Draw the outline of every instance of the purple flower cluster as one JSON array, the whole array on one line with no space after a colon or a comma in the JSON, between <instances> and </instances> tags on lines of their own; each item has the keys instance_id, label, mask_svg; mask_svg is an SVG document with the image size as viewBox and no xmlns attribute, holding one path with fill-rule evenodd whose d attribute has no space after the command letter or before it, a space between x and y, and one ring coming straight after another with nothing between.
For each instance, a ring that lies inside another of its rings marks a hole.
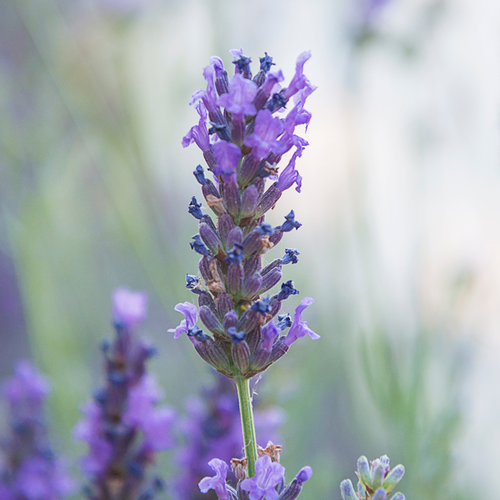
<instances>
[{"instance_id":1,"label":"purple flower cluster","mask_svg":"<svg viewBox=\"0 0 500 500\"><path fill-rule=\"evenodd\" d=\"M297 60L295 73L287 87L282 88L280 84L284 79L282 71L272 71L272 58L266 54L261 60L259 72L252 78L250 60L241 49L232 51L236 73L229 79L221 59L215 56L202 72L208 87L194 93L192 101L200 117L198 124L192 127L181 142L185 147L194 142L202 151L214 181L207 179L203 168L199 165L193 174L201 185L206 203L218 219L215 223L211 216L202 212L200 203L193 196L188 210L199 222L199 234L192 237L191 248L200 255L199 268L200 276L187 274L187 287L198 296L198 308L189 302L178 304L175 309L185 317L177 328L170 330L177 338L185 332L202 358L225 376L250 378L263 371L285 354L294 341L306 335L314 339L319 338L302 319L302 312L313 302L313 298L305 297L291 319L289 315L282 315L274 322L285 299L298 293L291 280L281 284L280 292L273 295L264 295L282 279L282 265L297 262L298 250L286 249L284 256L264 266L263 255L281 240L284 233L300 227L292 209L281 226L273 227L265 221L265 213L275 205L284 191L295 185L299 193L303 182L295 166L308 142L296 134L296 126L308 125L312 115L305 108L306 99L315 89L303 72L304 64L311 57L309 52L302 53ZM212 335L206 335L196 325L199 318ZM280 160L290 151L290 156L285 167L280 171ZM291 101L288 114L280 114ZM289 327L287 335L280 333Z\"/></svg>"},{"instance_id":2,"label":"purple flower cluster","mask_svg":"<svg viewBox=\"0 0 500 500\"><path fill-rule=\"evenodd\" d=\"M224 461L217 459L210 460L209 464L215 473L213 477L207 476L200 481L199 488L204 493L214 490L219 500L264 500L295 500L302 490L303 485L312 475L312 469L307 466L301 469L290 484L285 487L285 469L279 462L279 451L270 442L266 449L259 448L260 457L256 460L256 473L254 477L249 478L242 475L239 479L236 488L229 486L227 480L228 465Z\"/></svg>"},{"instance_id":3,"label":"purple flower cluster","mask_svg":"<svg viewBox=\"0 0 500 500\"><path fill-rule=\"evenodd\" d=\"M8 380L4 387L4 395L9 405L11 427L9 436L2 440L0 467L0 500L57 500L65 497L73 492L73 481L68 475L66 462L55 456L49 445L46 427L44 422L43 407L44 401L50 391L50 387L46 379L39 374L28 361L24 360L17 363L13 377Z\"/></svg>"},{"instance_id":4,"label":"purple flower cluster","mask_svg":"<svg viewBox=\"0 0 500 500\"><path fill-rule=\"evenodd\" d=\"M205 387L202 392L201 397L191 397L186 404L187 417L180 422L180 431L184 438L184 443L175 457L180 470L176 476L173 493L176 500L194 500L208 497L201 495L198 484L202 478L212 472L208 462L216 456L224 462L228 462L235 457L242 457L242 429L235 386L232 380L217 374L216 383L211 387ZM279 437L277 430L284 420L284 413L278 407L270 407L263 410L257 410L255 414L255 422L260 444L265 444L269 441L278 441Z\"/></svg>"},{"instance_id":5,"label":"purple flower cluster","mask_svg":"<svg viewBox=\"0 0 500 500\"><path fill-rule=\"evenodd\" d=\"M343 500L385 500L402 478L405 472L404 465L398 465L391 470L389 464L389 458L386 454L370 463L369 465L367 458L362 455L358 460L356 473L359 479L356 492L354 489L352 483L349 479L342 481L340 487ZM398 492L391 497L391 500L405 500L405 496Z\"/></svg>"},{"instance_id":6,"label":"purple flower cluster","mask_svg":"<svg viewBox=\"0 0 500 500\"><path fill-rule=\"evenodd\" d=\"M92 483L86 490L87 497L98 500L113 498L136 500L144 497L150 498L155 491L162 488L162 482L156 478L151 484L144 485L146 467L154 461L157 453L174 445L169 431L175 414L168 406L157 406L161 393L153 377L146 372L146 361L155 352L150 346L135 337L134 328L146 315L146 294L118 288L113 295L113 316L116 335L113 342L104 344L106 383L82 409L84 416L75 427L74 438L87 442L89 450L81 463L82 469Z\"/></svg>"}]
</instances>

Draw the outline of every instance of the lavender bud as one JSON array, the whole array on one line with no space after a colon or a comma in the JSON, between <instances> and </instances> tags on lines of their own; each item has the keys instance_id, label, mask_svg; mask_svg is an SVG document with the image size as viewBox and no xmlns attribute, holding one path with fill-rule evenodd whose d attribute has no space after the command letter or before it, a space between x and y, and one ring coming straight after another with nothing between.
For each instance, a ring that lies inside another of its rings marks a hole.
<instances>
[{"instance_id":1,"label":"lavender bud","mask_svg":"<svg viewBox=\"0 0 500 500\"><path fill-rule=\"evenodd\" d=\"M256 216L258 217L266 213L270 209L274 206L281 196L282 192L278 187L278 183L275 181L263 195L260 199L257 205L256 210Z\"/></svg>"},{"instance_id":2,"label":"lavender bud","mask_svg":"<svg viewBox=\"0 0 500 500\"><path fill-rule=\"evenodd\" d=\"M238 227L234 227L229 233L227 237L226 247L227 249L231 249L235 244L241 245L243 240L243 234L242 230Z\"/></svg>"},{"instance_id":3,"label":"lavender bud","mask_svg":"<svg viewBox=\"0 0 500 500\"><path fill-rule=\"evenodd\" d=\"M207 292L204 291L198 295L198 303L199 307L205 306L209 307L212 311L215 311L215 304L211 295Z\"/></svg>"},{"instance_id":4,"label":"lavender bud","mask_svg":"<svg viewBox=\"0 0 500 500\"><path fill-rule=\"evenodd\" d=\"M204 360L210 364L219 371L231 374L231 372L229 360L223 350L219 346L218 344L208 337L207 337L205 341L196 344L195 347L197 351Z\"/></svg>"},{"instance_id":5,"label":"lavender bud","mask_svg":"<svg viewBox=\"0 0 500 500\"><path fill-rule=\"evenodd\" d=\"M210 265L214 259L213 257L209 256L204 256L200 259L199 263L199 267L200 273L206 282L207 282L213 279L213 277L210 269Z\"/></svg>"},{"instance_id":6,"label":"lavender bud","mask_svg":"<svg viewBox=\"0 0 500 500\"><path fill-rule=\"evenodd\" d=\"M232 295L235 296L239 295L243 284L243 265L239 264L230 263L227 273L226 284L227 291Z\"/></svg>"},{"instance_id":7,"label":"lavender bud","mask_svg":"<svg viewBox=\"0 0 500 500\"><path fill-rule=\"evenodd\" d=\"M399 482L402 478L405 472L405 469L403 465L399 464L392 470L388 474L383 481L383 487L389 494Z\"/></svg>"},{"instance_id":8,"label":"lavender bud","mask_svg":"<svg viewBox=\"0 0 500 500\"><path fill-rule=\"evenodd\" d=\"M281 301L286 300L290 295L294 295L299 294L298 290L294 288L292 279L290 280L281 284L281 290L274 298Z\"/></svg>"},{"instance_id":9,"label":"lavender bud","mask_svg":"<svg viewBox=\"0 0 500 500\"><path fill-rule=\"evenodd\" d=\"M371 486L372 480L371 472L368 460L365 456L361 456L357 462L357 470L358 476L363 486Z\"/></svg>"},{"instance_id":10,"label":"lavender bud","mask_svg":"<svg viewBox=\"0 0 500 500\"><path fill-rule=\"evenodd\" d=\"M251 308L248 308L242 315L239 319L237 329L244 331L248 334L258 326L259 319L260 314Z\"/></svg>"},{"instance_id":11,"label":"lavender bud","mask_svg":"<svg viewBox=\"0 0 500 500\"><path fill-rule=\"evenodd\" d=\"M262 160L251 154L248 154L244 159L238 173L238 179L239 185L243 187L249 184L254 178L256 174L261 168ZM257 190L257 199L259 195L259 190Z\"/></svg>"},{"instance_id":12,"label":"lavender bud","mask_svg":"<svg viewBox=\"0 0 500 500\"><path fill-rule=\"evenodd\" d=\"M372 500L386 500L387 495L386 491L382 488L378 488L372 498Z\"/></svg>"},{"instance_id":13,"label":"lavender bud","mask_svg":"<svg viewBox=\"0 0 500 500\"><path fill-rule=\"evenodd\" d=\"M304 482L308 481L312 476L312 470L310 467L306 466L298 473L296 477L286 488L280 495L278 500L295 500L299 495L302 490Z\"/></svg>"},{"instance_id":14,"label":"lavender bud","mask_svg":"<svg viewBox=\"0 0 500 500\"><path fill-rule=\"evenodd\" d=\"M208 330L209 329L212 333L217 333L222 334L223 330L222 326L218 318L210 308L206 306L201 306L199 309L199 315L201 320Z\"/></svg>"},{"instance_id":15,"label":"lavender bud","mask_svg":"<svg viewBox=\"0 0 500 500\"><path fill-rule=\"evenodd\" d=\"M220 241L217 235L209 225L204 223L200 223L199 230L200 236L203 241L208 248L214 255L218 255L219 249Z\"/></svg>"},{"instance_id":16,"label":"lavender bud","mask_svg":"<svg viewBox=\"0 0 500 500\"><path fill-rule=\"evenodd\" d=\"M269 237L270 241L273 245L274 246L278 244L282 239L283 237L283 232L279 229L281 228L275 228L273 234Z\"/></svg>"},{"instance_id":17,"label":"lavender bud","mask_svg":"<svg viewBox=\"0 0 500 500\"><path fill-rule=\"evenodd\" d=\"M228 213L234 218L238 217L239 211L240 199L238 185L231 183L227 184L224 184L224 192L223 194L224 204Z\"/></svg>"},{"instance_id":18,"label":"lavender bud","mask_svg":"<svg viewBox=\"0 0 500 500\"><path fill-rule=\"evenodd\" d=\"M282 273L281 269L275 269L263 276L261 289L260 290L260 294L264 293L276 285L280 281L282 277Z\"/></svg>"},{"instance_id":19,"label":"lavender bud","mask_svg":"<svg viewBox=\"0 0 500 500\"><path fill-rule=\"evenodd\" d=\"M244 191L241 200L241 217L248 217L253 215L257 202L259 195L258 191L256 187L251 185Z\"/></svg>"},{"instance_id":20,"label":"lavender bud","mask_svg":"<svg viewBox=\"0 0 500 500\"><path fill-rule=\"evenodd\" d=\"M366 495L366 491L360 481L358 481L357 486L357 492L358 496L362 499L364 499Z\"/></svg>"},{"instance_id":21,"label":"lavender bud","mask_svg":"<svg viewBox=\"0 0 500 500\"><path fill-rule=\"evenodd\" d=\"M262 276L269 274L273 270L277 269L281 270L282 268L282 262L280 259L276 259L266 266L261 272Z\"/></svg>"},{"instance_id":22,"label":"lavender bud","mask_svg":"<svg viewBox=\"0 0 500 500\"><path fill-rule=\"evenodd\" d=\"M245 257L249 256L261 249L262 239L262 235L256 231L252 231L243 241L243 246Z\"/></svg>"},{"instance_id":23,"label":"lavender bud","mask_svg":"<svg viewBox=\"0 0 500 500\"><path fill-rule=\"evenodd\" d=\"M218 233L217 228L209 214L205 214L202 216L202 220L201 218L200 223L202 222L208 225L217 236L218 238Z\"/></svg>"},{"instance_id":24,"label":"lavender bud","mask_svg":"<svg viewBox=\"0 0 500 500\"><path fill-rule=\"evenodd\" d=\"M198 165L193 173L193 174L198 182L203 186L204 185L207 183L207 180L204 175L204 170L202 166L200 165Z\"/></svg>"},{"instance_id":25,"label":"lavender bud","mask_svg":"<svg viewBox=\"0 0 500 500\"><path fill-rule=\"evenodd\" d=\"M228 293L220 293L217 298L216 305L219 313L219 317L224 318L227 313L234 310L234 306L233 301L231 297Z\"/></svg>"},{"instance_id":26,"label":"lavender bud","mask_svg":"<svg viewBox=\"0 0 500 500\"><path fill-rule=\"evenodd\" d=\"M204 151L203 152L203 156L207 164L212 171L217 166L217 162L216 160L212 149L208 149Z\"/></svg>"},{"instance_id":27,"label":"lavender bud","mask_svg":"<svg viewBox=\"0 0 500 500\"><path fill-rule=\"evenodd\" d=\"M231 249L232 245L227 246L226 242L229 234L231 230L235 228L235 225L230 215L226 213L220 215L218 222L218 230L220 237L222 243L225 248L229 247Z\"/></svg>"},{"instance_id":28,"label":"lavender bud","mask_svg":"<svg viewBox=\"0 0 500 500\"><path fill-rule=\"evenodd\" d=\"M281 308L281 301L275 298L271 300L270 305L270 311L269 313L271 317L273 317L277 315Z\"/></svg>"},{"instance_id":29,"label":"lavender bud","mask_svg":"<svg viewBox=\"0 0 500 500\"><path fill-rule=\"evenodd\" d=\"M359 500L355 492L352 484L350 480L348 479L343 481L342 480L340 487L342 498L344 500Z\"/></svg>"},{"instance_id":30,"label":"lavender bud","mask_svg":"<svg viewBox=\"0 0 500 500\"><path fill-rule=\"evenodd\" d=\"M261 287L262 283L262 278L260 274L256 272L249 278L245 281L241 294L241 298L250 299L256 295L259 291Z\"/></svg>"},{"instance_id":31,"label":"lavender bud","mask_svg":"<svg viewBox=\"0 0 500 500\"><path fill-rule=\"evenodd\" d=\"M374 490L380 488L382 484L384 477L385 477L386 467L384 464L380 463L379 464L375 466L375 468L373 472L373 477L371 487Z\"/></svg>"},{"instance_id":32,"label":"lavender bud","mask_svg":"<svg viewBox=\"0 0 500 500\"><path fill-rule=\"evenodd\" d=\"M208 203L208 201L207 197L209 196L213 196L215 198L220 198L220 194L219 192L211 180L205 180L205 184L203 184L202 188L202 192Z\"/></svg>"},{"instance_id":33,"label":"lavender bud","mask_svg":"<svg viewBox=\"0 0 500 500\"><path fill-rule=\"evenodd\" d=\"M234 364L243 375L248 371L250 364L250 350L248 345L246 341L242 341L238 343L233 343L231 347L231 353Z\"/></svg>"},{"instance_id":34,"label":"lavender bud","mask_svg":"<svg viewBox=\"0 0 500 500\"><path fill-rule=\"evenodd\" d=\"M402 493L398 492L393 495L390 500L405 500L405 496Z\"/></svg>"},{"instance_id":35,"label":"lavender bud","mask_svg":"<svg viewBox=\"0 0 500 500\"><path fill-rule=\"evenodd\" d=\"M247 260L244 264L244 269L245 277L247 278L251 276L256 272L259 272L261 268L261 263L262 259L260 255L254 255L247 259Z\"/></svg>"},{"instance_id":36,"label":"lavender bud","mask_svg":"<svg viewBox=\"0 0 500 500\"><path fill-rule=\"evenodd\" d=\"M269 360L269 363L273 363L275 362L283 356L288 351L289 347L282 342L281 337L278 341L274 343Z\"/></svg>"},{"instance_id":37,"label":"lavender bud","mask_svg":"<svg viewBox=\"0 0 500 500\"><path fill-rule=\"evenodd\" d=\"M230 328L236 328L236 327L238 323L238 318L236 312L232 310L227 313L224 317L223 322L223 326L225 331L228 332Z\"/></svg>"}]
</instances>

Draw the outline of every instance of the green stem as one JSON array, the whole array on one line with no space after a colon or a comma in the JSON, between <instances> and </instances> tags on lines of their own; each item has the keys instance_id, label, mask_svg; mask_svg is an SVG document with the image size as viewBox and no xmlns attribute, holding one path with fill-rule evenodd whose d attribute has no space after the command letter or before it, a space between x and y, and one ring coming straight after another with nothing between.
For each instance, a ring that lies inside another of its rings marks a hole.
<instances>
[{"instance_id":1,"label":"green stem","mask_svg":"<svg viewBox=\"0 0 500 500\"><path fill-rule=\"evenodd\" d=\"M242 426L244 443L245 454L248 460L247 469L249 478L255 476L255 462L257 459L257 448L255 434L255 429L253 417L252 403L250 393L249 379L245 379L242 377L235 377L237 388Z\"/></svg>"}]
</instances>

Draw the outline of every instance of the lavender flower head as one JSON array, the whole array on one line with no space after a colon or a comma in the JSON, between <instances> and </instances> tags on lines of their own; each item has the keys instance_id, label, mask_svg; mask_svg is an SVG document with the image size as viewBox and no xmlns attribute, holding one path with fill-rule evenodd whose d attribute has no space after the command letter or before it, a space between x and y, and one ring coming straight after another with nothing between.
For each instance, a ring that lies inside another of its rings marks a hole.
<instances>
[{"instance_id":1,"label":"lavender flower head","mask_svg":"<svg viewBox=\"0 0 500 500\"><path fill-rule=\"evenodd\" d=\"M201 186L206 204L218 220L204 213L196 198L192 198L189 211L199 222L199 232L190 244L192 249L201 256L199 263L200 277L188 275L188 286L198 297L198 308L186 301L174 308L185 316L178 327L169 331L177 338L185 332L202 358L228 378L250 378L265 370L287 352L293 342L306 335L314 339L320 338L302 318L303 311L314 301L309 297L304 298L295 312L293 322L272 320L280 311L283 301L299 292L290 280L282 284L280 293L271 296L266 293L281 281L283 265L298 262L298 250L288 248L284 256L264 265L263 255L281 241L284 234L300 227L293 210L286 215L282 225L274 227L265 222L265 213L275 206L284 191L294 186L300 192L303 180L295 166L308 143L296 133L299 126L309 124L312 115L305 108L306 100L315 89L304 74L304 65L311 56L308 51L299 55L294 73L288 86L280 87L284 79L281 71L273 70L272 58L266 53L260 60L260 69L252 79L251 60L241 49L231 50L235 72L230 79L221 59L214 56L202 72L207 84L206 90L195 91L192 101L199 116L198 124L192 127L182 141L184 147L196 142L202 153L214 180L206 178L204 169L199 165L193 174ZM209 333L204 333L196 324L199 318ZM287 152L289 157L281 169L280 163ZM282 331L291 328L285 336Z\"/></svg>"},{"instance_id":2,"label":"lavender flower head","mask_svg":"<svg viewBox=\"0 0 500 500\"><path fill-rule=\"evenodd\" d=\"M155 491L162 488L162 481L156 480L146 484L146 469L155 459L157 453L171 447L173 443L170 431L175 412L167 406L156 406L162 395L153 377L146 372L146 361L155 351L135 336L134 327L145 318L147 297L143 292L135 292L122 288L113 293L113 316L116 335L113 342L104 344L106 384L95 392L93 400L87 402L82 410L84 416L75 427L74 437L87 443L89 448L88 454L81 461L82 470L91 482L85 491L89 498L99 500L112 497L134 500L144 496L151 497Z\"/></svg>"},{"instance_id":3,"label":"lavender flower head","mask_svg":"<svg viewBox=\"0 0 500 500\"><path fill-rule=\"evenodd\" d=\"M50 447L43 415L43 406L50 389L48 381L26 360L17 362L14 375L4 384L4 395L9 405L11 426L10 433L2 442L2 458L0 462L0 499L5 500L56 500L66 497L74 491L73 481L68 474L66 461L55 456Z\"/></svg>"},{"instance_id":4,"label":"lavender flower head","mask_svg":"<svg viewBox=\"0 0 500 500\"><path fill-rule=\"evenodd\" d=\"M179 430L184 439L182 446L178 450L175 459L178 469L175 477L172 494L176 500L215 500L216 496L215 490L209 491L207 495L201 495L198 485L203 478L213 473L210 461L216 457L224 463L229 463L231 459L242 457L242 429L234 382L216 373L216 381L212 386L203 388L200 397L191 397L186 403L187 416L179 421ZM259 444L264 445L269 441L280 441L278 429L284 421L284 412L279 407L268 407L264 409L256 408L255 421ZM228 484L234 488L236 484L233 473L229 473Z\"/></svg>"},{"instance_id":5,"label":"lavender flower head","mask_svg":"<svg viewBox=\"0 0 500 500\"><path fill-rule=\"evenodd\" d=\"M342 481L340 488L343 500L385 500L402 478L405 472L404 465L398 465L391 470L389 464L389 459L386 454L370 463L366 457L362 456L358 459L356 475L358 476L358 483L356 492L354 489L352 483L349 479ZM404 494L396 493L391 498L391 500L405 500Z\"/></svg>"}]
</instances>

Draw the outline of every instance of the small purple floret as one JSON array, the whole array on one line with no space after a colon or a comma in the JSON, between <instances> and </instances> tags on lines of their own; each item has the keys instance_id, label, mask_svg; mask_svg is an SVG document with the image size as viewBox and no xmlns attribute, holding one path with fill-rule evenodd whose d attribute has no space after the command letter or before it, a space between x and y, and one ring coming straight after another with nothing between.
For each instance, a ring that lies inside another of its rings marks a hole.
<instances>
[{"instance_id":1,"label":"small purple floret","mask_svg":"<svg viewBox=\"0 0 500 500\"><path fill-rule=\"evenodd\" d=\"M174 308L175 311L179 312L185 316L185 319L182 320L179 326L174 329L169 329L168 332L170 333L174 333L174 339L177 339L183 333L188 333L188 331L194 327L198 319L198 311L197 307L189 302L185 302L177 304Z\"/></svg>"},{"instance_id":2,"label":"small purple floret","mask_svg":"<svg viewBox=\"0 0 500 500\"><path fill-rule=\"evenodd\" d=\"M219 500L229 500L229 494L226 487L226 480L228 469L228 465L221 460L214 458L209 463L210 467L215 471L216 475L212 477L204 477L199 483L199 488L202 493L207 493L211 489L215 490L216 493Z\"/></svg>"},{"instance_id":3,"label":"small purple floret","mask_svg":"<svg viewBox=\"0 0 500 500\"><path fill-rule=\"evenodd\" d=\"M143 292L138 292L132 291L126 288L117 288L112 295L113 307L113 317L116 322L130 328L136 325L138 322L143 321L147 313L147 295Z\"/></svg>"},{"instance_id":4,"label":"small purple floret","mask_svg":"<svg viewBox=\"0 0 500 500\"><path fill-rule=\"evenodd\" d=\"M229 83L229 92L218 97L218 104L234 115L240 117L247 115L255 115L257 111L253 103L252 103L258 90L257 85L252 81L243 77L239 74L235 74L231 79Z\"/></svg>"},{"instance_id":5,"label":"small purple floret","mask_svg":"<svg viewBox=\"0 0 500 500\"><path fill-rule=\"evenodd\" d=\"M240 488L249 492L249 500L261 500L265 497L266 500L276 500L279 495L275 488L281 481L284 477L285 469L282 465L277 462L273 462L269 456L265 455L258 458L255 464L255 477L245 479L241 483Z\"/></svg>"},{"instance_id":6,"label":"small purple floret","mask_svg":"<svg viewBox=\"0 0 500 500\"><path fill-rule=\"evenodd\" d=\"M307 297L302 300L300 305L296 309L294 315L293 322L291 327L283 341L285 345L289 346L298 339L304 337L306 334L310 336L311 339L318 339L321 337L309 328L307 322L302 321L302 312L315 301L312 297Z\"/></svg>"},{"instance_id":7,"label":"small purple floret","mask_svg":"<svg viewBox=\"0 0 500 500\"><path fill-rule=\"evenodd\" d=\"M236 171L238 163L241 157L241 151L239 147L234 144L224 141L220 141L213 145L214 156L217 162L217 167L213 168L213 173L216 175L222 175L224 182L229 182L236 183Z\"/></svg>"}]
</instances>

